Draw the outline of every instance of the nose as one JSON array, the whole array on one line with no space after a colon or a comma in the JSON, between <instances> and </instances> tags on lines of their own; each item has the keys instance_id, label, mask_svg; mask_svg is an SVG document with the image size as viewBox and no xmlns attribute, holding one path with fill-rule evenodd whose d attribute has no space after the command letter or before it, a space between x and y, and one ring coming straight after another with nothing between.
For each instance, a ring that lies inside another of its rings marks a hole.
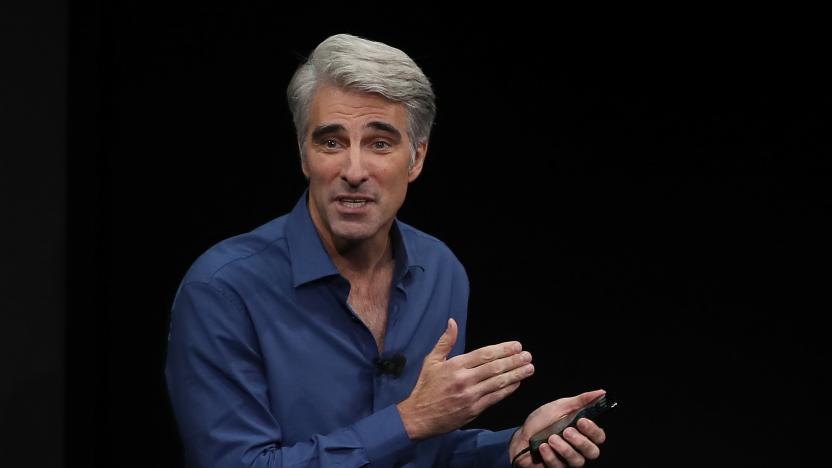
<instances>
[{"instance_id":1,"label":"nose","mask_svg":"<svg viewBox=\"0 0 832 468\"><path fill-rule=\"evenodd\" d=\"M352 145L349 151L345 162L341 172L341 179L343 180L352 187L358 187L369 178L369 173L366 166L366 162L361 153L360 147L357 145Z\"/></svg>"}]
</instances>

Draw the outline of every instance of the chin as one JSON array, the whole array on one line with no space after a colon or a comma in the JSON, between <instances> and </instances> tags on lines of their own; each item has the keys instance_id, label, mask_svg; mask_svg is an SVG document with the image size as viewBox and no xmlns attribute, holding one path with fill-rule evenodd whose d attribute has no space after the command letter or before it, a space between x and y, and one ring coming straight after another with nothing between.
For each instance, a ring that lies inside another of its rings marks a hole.
<instances>
[{"instance_id":1,"label":"chin","mask_svg":"<svg viewBox=\"0 0 832 468\"><path fill-rule=\"evenodd\" d=\"M334 226L332 231L335 237L350 241L360 241L372 238L378 231L378 229L373 229L369 226L364 226L349 225L345 226Z\"/></svg>"}]
</instances>

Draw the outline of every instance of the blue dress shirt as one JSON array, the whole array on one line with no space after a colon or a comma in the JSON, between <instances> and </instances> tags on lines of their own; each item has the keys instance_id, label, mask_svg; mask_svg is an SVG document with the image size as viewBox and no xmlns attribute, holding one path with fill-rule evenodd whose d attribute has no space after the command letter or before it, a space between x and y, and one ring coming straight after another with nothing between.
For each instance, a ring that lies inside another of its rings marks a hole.
<instances>
[{"instance_id":1,"label":"blue dress shirt","mask_svg":"<svg viewBox=\"0 0 832 468\"><path fill-rule=\"evenodd\" d=\"M431 351L452 316L459 325L460 335L451 355L463 353L469 281L461 264L442 242L396 220L391 231L395 262L384 349L380 355L373 335L347 303L350 285L329 259L310 217L305 193L291 212L248 233L218 243L199 258L189 270L179 288L173 306L166 367L167 383L189 466L204 467L437 467L508 467L508 443L512 431L459 430L415 443L408 438L395 405L408 397L417 380L424 357ZM399 377L378 371L375 361L400 353L407 360Z\"/></svg>"}]
</instances>

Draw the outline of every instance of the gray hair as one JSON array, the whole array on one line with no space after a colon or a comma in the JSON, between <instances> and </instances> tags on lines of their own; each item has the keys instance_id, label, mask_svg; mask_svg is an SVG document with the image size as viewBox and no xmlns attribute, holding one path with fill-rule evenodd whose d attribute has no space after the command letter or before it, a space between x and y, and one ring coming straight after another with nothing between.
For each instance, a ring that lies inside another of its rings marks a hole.
<instances>
[{"instance_id":1,"label":"gray hair","mask_svg":"<svg viewBox=\"0 0 832 468\"><path fill-rule=\"evenodd\" d=\"M330 37L319 44L305 63L299 66L288 86L287 96L297 136L301 159L305 158L304 149L311 103L315 92L321 84L330 84L345 89L378 94L389 100L404 103L407 117L407 130L411 145L411 165L419 144L428 140L436 111L434 94L429 80L413 60L402 51L388 45L345 34L339 34Z\"/></svg>"}]
</instances>

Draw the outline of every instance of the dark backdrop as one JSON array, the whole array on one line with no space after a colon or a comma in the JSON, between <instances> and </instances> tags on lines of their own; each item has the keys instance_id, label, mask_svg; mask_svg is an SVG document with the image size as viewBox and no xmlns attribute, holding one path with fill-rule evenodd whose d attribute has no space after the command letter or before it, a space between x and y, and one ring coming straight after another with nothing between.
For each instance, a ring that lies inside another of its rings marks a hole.
<instances>
[{"instance_id":1,"label":"dark backdrop","mask_svg":"<svg viewBox=\"0 0 832 468\"><path fill-rule=\"evenodd\" d=\"M527 413L545 401L601 386L616 394L622 406L605 421L610 439L597 466L806 466L820 453L811 410L824 399L823 315L828 309L830 184L829 97L822 32L807 13L799 17L648 12L662 20L596 22L596 16L537 11L458 14L405 7L351 7L333 11L322 5L296 14L270 1L156 5L145 2L70 2L68 147L66 461L79 466L180 466L181 451L166 395L162 372L170 304L181 276L200 253L222 239L251 229L291 209L304 187L283 92L296 65L320 40L335 32L350 32L401 47L417 61L436 86L439 111L425 171L412 186L400 218L444 240L465 263L472 284L467 348L518 338L534 355L538 373L513 396L485 413L473 425L494 428L520 424ZM44 165L44 177L63 174L62 166Z\"/></svg>"},{"instance_id":2,"label":"dark backdrop","mask_svg":"<svg viewBox=\"0 0 832 468\"><path fill-rule=\"evenodd\" d=\"M64 1L31 0L24 2L0 2L0 466L62 466L64 443L66 245L65 213L66 177L67 7Z\"/></svg>"}]
</instances>

